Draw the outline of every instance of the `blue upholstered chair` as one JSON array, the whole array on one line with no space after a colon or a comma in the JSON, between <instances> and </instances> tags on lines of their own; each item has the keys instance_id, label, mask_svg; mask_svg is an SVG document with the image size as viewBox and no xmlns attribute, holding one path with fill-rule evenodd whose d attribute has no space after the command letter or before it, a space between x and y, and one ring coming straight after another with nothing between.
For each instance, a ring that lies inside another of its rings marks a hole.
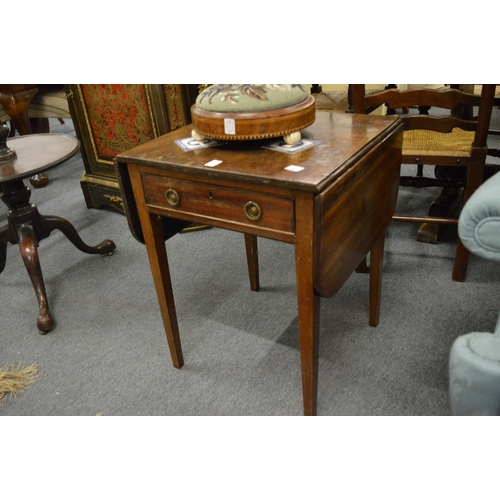
<instances>
[{"instance_id":1,"label":"blue upholstered chair","mask_svg":"<svg viewBox=\"0 0 500 500\"><path fill-rule=\"evenodd\" d=\"M458 337L453 344L450 355L449 369L451 406L454 415L500 415L500 316L494 332L473 332ZM474 254L487 259L500 262L500 173L497 173L481 185L468 200L463 209L459 219L458 228L459 236L466 248Z\"/></svg>"}]
</instances>

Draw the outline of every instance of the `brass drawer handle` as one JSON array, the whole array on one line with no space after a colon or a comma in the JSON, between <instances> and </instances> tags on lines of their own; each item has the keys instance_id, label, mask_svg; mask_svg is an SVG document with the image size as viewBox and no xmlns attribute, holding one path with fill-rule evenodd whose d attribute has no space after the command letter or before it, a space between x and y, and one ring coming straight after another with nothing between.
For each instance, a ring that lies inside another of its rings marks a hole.
<instances>
[{"instance_id":1,"label":"brass drawer handle","mask_svg":"<svg viewBox=\"0 0 500 500\"><path fill-rule=\"evenodd\" d=\"M174 207L178 206L180 203L180 197L177 191L171 188L167 190L166 194L166 198L169 204Z\"/></svg>"},{"instance_id":2,"label":"brass drawer handle","mask_svg":"<svg viewBox=\"0 0 500 500\"><path fill-rule=\"evenodd\" d=\"M248 219L253 220L251 221L256 221L260 219L262 215L262 211L260 207L256 202L250 201L245 204L244 208L244 212Z\"/></svg>"}]
</instances>

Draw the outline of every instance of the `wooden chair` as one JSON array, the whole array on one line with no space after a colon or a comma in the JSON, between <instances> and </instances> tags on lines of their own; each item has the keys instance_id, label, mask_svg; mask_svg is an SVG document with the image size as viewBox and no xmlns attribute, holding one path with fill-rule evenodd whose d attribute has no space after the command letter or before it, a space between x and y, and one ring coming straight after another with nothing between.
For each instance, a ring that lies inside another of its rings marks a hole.
<instances>
[{"instance_id":1,"label":"wooden chair","mask_svg":"<svg viewBox=\"0 0 500 500\"><path fill-rule=\"evenodd\" d=\"M496 86L495 96L493 104L493 109L500 109L500 85ZM500 148L492 148L488 147L488 156L494 157L496 158L500 158ZM489 135L494 136L500 136L500 132L499 128L495 129L489 128ZM474 94L480 94L482 89L482 85L474 85ZM498 164L487 164L487 168L489 166L497 171L498 171Z\"/></svg>"},{"instance_id":2,"label":"wooden chair","mask_svg":"<svg viewBox=\"0 0 500 500\"><path fill-rule=\"evenodd\" d=\"M480 96L453 89L440 90L432 89L404 90L391 89L373 94L367 94L363 84L353 84L352 89L354 113L365 113L366 109L384 104L393 109L411 108L428 109L438 108L445 111L445 115L434 116L430 114L410 114L402 116L404 126L402 164L433 165L444 167L466 167L467 171L464 179L453 180L428 177L423 176L422 167L417 168L417 175L413 177L401 177L400 185L416 187L441 186L450 186L450 181L456 187L464 187L463 204L483 182L487 149L486 143L495 93L495 84L483 84ZM452 276L453 281L464 281L469 258L469 251L458 240ZM394 215L392 220L439 224L457 224L458 219L448 216L433 216L428 214L424 216L408 215ZM462 112L477 106L477 119L464 119L472 113Z\"/></svg>"},{"instance_id":3,"label":"wooden chair","mask_svg":"<svg viewBox=\"0 0 500 500\"><path fill-rule=\"evenodd\" d=\"M315 100L316 111L341 112L353 112L352 88L352 84L344 84L338 85L339 89L335 90L323 90L322 86L318 84L312 84L311 89L311 94L314 96ZM366 93L371 93L378 92L382 90L390 88L392 84L379 84L377 85L372 85L366 89Z\"/></svg>"}]
</instances>

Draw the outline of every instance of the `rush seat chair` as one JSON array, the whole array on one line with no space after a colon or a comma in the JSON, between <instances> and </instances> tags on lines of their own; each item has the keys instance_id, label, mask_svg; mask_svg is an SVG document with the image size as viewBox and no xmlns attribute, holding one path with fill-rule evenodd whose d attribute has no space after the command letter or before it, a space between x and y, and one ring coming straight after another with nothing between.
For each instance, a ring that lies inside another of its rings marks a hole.
<instances>
[{"instance_id":1,"label":"rush seat chair","mask_svg":"<svg viewBox=\"0 0 500 500\"><path fill-rule=\"evenodd\" d=\"M483 182L487 152L487 139L495 92L495 84L484 84L479 95L454 89L432 89L428 88L403 90L391 89L376 93L366 93L364 84L352 84L354 113L365 113L367 109L385 104L389 108L395 109L410 108L429 109L429 114L406 114L401 116L404 126L402 160L402 164L433 165L444 167L458 167L467 170L463 182L463 204ZM458 239L452 275L453 281L464 281L470 253ZM445 224L458 224L458 219L451 216L413 215L403 215L395 214L392 220L422 223ZM420 167L414 177L401 177L399 186L409 186L419 188L431 186L445 186L448 180L423 176ZM439 108L439 114L432 114L432 108ZM474 113L463 112L474 108Z\"/></svg>"}]
</instances>

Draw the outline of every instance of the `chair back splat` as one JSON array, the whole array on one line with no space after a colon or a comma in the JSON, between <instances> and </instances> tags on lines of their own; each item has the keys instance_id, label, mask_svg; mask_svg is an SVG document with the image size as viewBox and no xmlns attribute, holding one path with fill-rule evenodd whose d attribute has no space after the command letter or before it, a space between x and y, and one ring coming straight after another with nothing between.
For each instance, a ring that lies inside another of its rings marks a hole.
<instances>
[{"instance_id":1,"label":"chair back splat","mask_svg":"<svg viewBox=\"0 0 500 500\"><path fill-rule=\"evenodd\" d=\"M367 110L386 105L388 109L403 109L418 108L418 113L401 114L404 126L402 164L417 164L416 176L400 176L400 186L420 188L434 186L444 188L438 201L431 206L427 215L394 215L393 220L398 221L417 222L421 224L417 240L436 243L440 228L447 224L457 224L458 220L450 209L459 192L462 196L462 206L483 181L487 154L487 140L496 88L496 84L483 84L479 94L465 92L454 88L437 89L423 88L402 90L391 89L373 93L365 92L365 84L352 84L353 112L365 114ZM470 252L458 240L452 277L456 281L464 281ZM434 176L423 176L423 165L435 165ZM477 111L476 119L472 110Z\"/></svg>"}]
</instances>

